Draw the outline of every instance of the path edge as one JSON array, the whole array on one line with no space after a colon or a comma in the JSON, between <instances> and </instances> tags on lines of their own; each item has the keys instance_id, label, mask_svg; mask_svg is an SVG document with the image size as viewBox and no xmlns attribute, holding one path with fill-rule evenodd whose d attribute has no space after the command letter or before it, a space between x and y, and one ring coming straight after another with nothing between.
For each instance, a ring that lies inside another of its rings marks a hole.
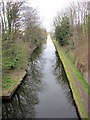
<instances>
[{"instance_id":1,"label":"path edge","mask_svg":"<svg viewBox=\"0 0 90 120\"><path fill-rule=\"evenodd\" d=\"M59 53L60 52L58 47L55 43L54 40L52 40L55 46L57 52L62 63L67 77L68 78L68 82L69 86L73 99L73 100L75 104L76 109L79 119L84 119L79 107L79 105L76 99L76 97L72 87L71 83L69 79L69 76L67 72L66 67Z\"/></svg>"}]
</instances>

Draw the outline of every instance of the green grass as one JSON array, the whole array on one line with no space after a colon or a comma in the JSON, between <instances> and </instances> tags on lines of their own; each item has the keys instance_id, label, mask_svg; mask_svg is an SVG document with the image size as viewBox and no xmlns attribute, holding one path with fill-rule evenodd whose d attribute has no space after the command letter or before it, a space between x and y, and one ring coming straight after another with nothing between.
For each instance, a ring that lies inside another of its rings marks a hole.
<instances>
[{"instance_id":1,"label":"green grass","mask_svg":"<svg viewBox=\"0 0 90 120\"><path fill-rule=\"evenodd\" d=\"M2 94L3 96L7 96L9 92L10 93L11 93L20 81L20 77L24 77L25 73L25 71L27 68L28 61L33 49L31 48L30 47L28 43L24 42L20 39L16 39L15 43L14 44L15 48L15 52L17 56L16 55L17 60L17 64L16 62L14 69L10 69L8 66L4 66L7 65L8 65L7 59L6 55L5 58L3 60L4 62L2 63L7 63L5 65L3 64L4 68L3 66L3 74L2 78L3 76L2 87ZM6 62L5 61L6 59Z\"/></svg>"},{"instance_id":2,"label":"green grass","mask_svg":"<svg viewBox=\"0 0 90 120\"><path fill-rule=\"evenodd\" d=\"M16 86L20 81L20 74L22 73L22 76L21 77L23 77L23 75L25 71L25 70L27 67L28 60L29 54L29 45L23 42L22 40L18 39L15 41L14 47L15 45L15 52L17 55L18 62L15 64L15 68L12 70L8 67L7 67L8 65L7 58L6 56L2 58L5 58L3 59L3 63L6 63L5 65L3 64L3 71L2 75L3 73L2 80L3 78L2 83L2 94L3 96L7 96L9 92L10 94ZM6 61L6 62L4 61L5 59ZM5 66L6 64L7 66Z\"/></svg>"},{"instance_id":3,"label":"green grass","mask_svg":"<svg viewBox=\"0 0 90 120\"><path fill-rule=\"evenodd\" d=\"M13 83L14 85L16 81L11 79L12 78L8 75L6 76L4 76L3 79L4 79L3 82L3 89L7 89L12 85L13 87Z\"/></svg>"},{"instance_id":4,"label":"green grass","mask_svg":"<svg viewBox=\"0 0 90 120\"><path fill-rule=\"evenodd\" d=\"M2 86L2 94L3 96L7 96L11 94L12 92L18 85L25 75L27 73L23 70L16 70L18 69L10 71L9 72L3 75Z\"/></svg>"},{"instance_id":5,"label":"green grass","mask_svg":"<svg viewBox=\"0 0 90 120\"><path fill-rule=\"evenodd\" d=\"M55 40L54 43L58 52L60 57L63 64L68 78L70 82L71 88L75 96L76 102L78 104L79 110L83 118L88 118L88 116L83 103L81 100L81 97L76 87L75 87L73 78L71 72L68 67L67 62L65 60L58 47L58 44ZM68 56L64 53L64 54L68 60L75 74L76 76L77 74L77 76L80 81L80 83L81 81L83 85L84 84L84 80L80 73L78 73L78 70L74 67L73 63L69 60ZM82 86L85 87L84 89L86 92L87 94L87 90L86 90L87 86L85 82L85 85Z\"/></svg>"},{"instance_id":6,"label":"green grass","mask_svg":"<svg viewBox=\"0 0 90 120\"><path fill-rule=\"evenodd\" d=\"M13 79L9 76L11 75L6 75L3 77L2 86L2 95L5 96L3 95L7 96L6 90L8 93L11 93L13 89L14 89L16 84L20 81L19 77L18 75L17 79Z\"/></svg>"}]
</instances>

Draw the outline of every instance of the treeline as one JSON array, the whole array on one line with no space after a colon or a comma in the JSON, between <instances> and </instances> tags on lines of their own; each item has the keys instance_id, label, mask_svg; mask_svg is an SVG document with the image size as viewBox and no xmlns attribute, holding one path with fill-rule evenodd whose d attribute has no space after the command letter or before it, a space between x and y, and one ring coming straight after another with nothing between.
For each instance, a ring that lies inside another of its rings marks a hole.
<instances>
[{"instance_id":1,"label":"treeline","mask_svg":"<svg viewBox=\"0 0 90 120\"><path fill-rule=\"evenodd\" d=\"M1 29L1 35L0 35L2 39L2 66L3 74L8 71L14 69L26 69L27 64L28 60L28 58L33 49L38 46L45 40L47 35L46 31L41 25L39 16L38 11L30 6L29 6L24 2L1 2L0 5L0 15L1 25L0 23Z\"/></svg>"},{"instance_id":2,"label":"treeline","mask_svg":"<svg viewBox=\"0 0 90 120\"><path fill-rule=\"evenodd\" d=\"M62 47L63 45L63 47L65 51L72 60L75 65L76 65L83 75L86 81L88 78L88 2L78 2L76 3L70 3L70 4L64 11L58 12L57 16L54 19L54 23L53 21L54 27L54 38L59 42Z\"/></svg>"}]
</instances>

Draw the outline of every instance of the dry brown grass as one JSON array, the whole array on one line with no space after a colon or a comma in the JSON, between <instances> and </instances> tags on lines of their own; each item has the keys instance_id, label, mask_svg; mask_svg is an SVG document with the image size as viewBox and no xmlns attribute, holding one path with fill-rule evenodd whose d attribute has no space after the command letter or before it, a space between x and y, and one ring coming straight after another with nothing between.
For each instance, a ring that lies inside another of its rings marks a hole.
<instances>
[{"instance_id":1,"label":"dry brown grass","mask_svg":"<svg viewBox=\"0 0 90 120\"><path fill-rule=\"evenodd\" d=\"M75 63L77 67L84 77L84 78L87 82L88 74L88 40L87 35L85 38L83 35L82 30L79 30L79 31L75 33L75 39L74 43L75 47L75 55L76 59Z\"/></svg>"}]
</instances>

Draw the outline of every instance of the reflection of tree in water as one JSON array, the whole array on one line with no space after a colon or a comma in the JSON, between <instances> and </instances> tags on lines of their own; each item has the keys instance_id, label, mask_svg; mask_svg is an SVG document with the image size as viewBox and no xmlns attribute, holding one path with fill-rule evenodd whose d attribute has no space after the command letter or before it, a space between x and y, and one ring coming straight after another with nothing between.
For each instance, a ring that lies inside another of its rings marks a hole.
<instances>
[{"instance_id":1,"label":"reflection of tree in water","mask_svg":"<svg viewBox=\"0 0 90 120\"><path fill-rule=\"evenodd\" d=\"M3 118L34 118L36 113L34 107L35 109L35 105L39 103L38 94L39 91L43 90L43 85L41 80L42 74L43 76L42 72L42 68L43 70L42 65L44 63L40 62L40 59L43 59L40 57L41 58L37 57L35 57L37 58L33 60L33 58L30 62L29 68L30 67L27 72L28 73L22 84L17 91L15 95L10 102L6 103L3 103L3 107L2 105L3 111ZM38 54L37 55L38 57Z\"/></svg>"},{"instance_id":2,"label":"reflection of tree in water","mask_svg":"<svg viewBox=\"0 0 90 120\"><path fill-rule=\"evenodd\" d=\"M70 103L72 103L73 106L73 102L72 98L69 87L67 77L65 72L63 66L62 62L61 62L59 57L57 53L56 54L56 62L54 66L55 66L54 71L54 73L57 79L58 84L60 84L60 85L65 92L64 92Z\"/></svg>"}]
</instances>

